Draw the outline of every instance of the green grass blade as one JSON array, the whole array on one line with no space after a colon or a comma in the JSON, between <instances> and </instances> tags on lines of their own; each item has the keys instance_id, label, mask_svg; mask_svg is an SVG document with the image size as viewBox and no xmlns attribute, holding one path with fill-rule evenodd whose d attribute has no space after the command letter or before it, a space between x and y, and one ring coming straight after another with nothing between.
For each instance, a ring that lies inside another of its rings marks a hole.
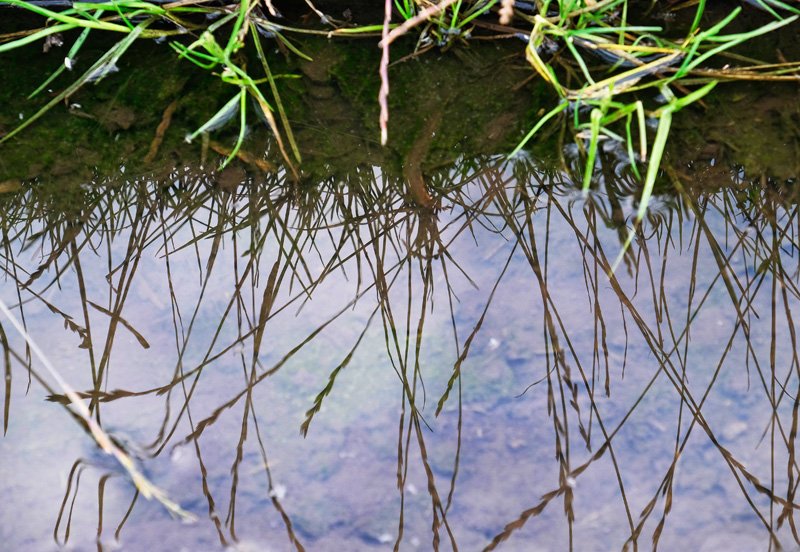
<instances>
[{"instance_id":1,"label":"green grass blade","mask_svg":"<svg viewBox=\"0 0 800 552\"><path fill-rule=\"evenodd\" d=\"M508 157L512 157L517 154L538 131L549 121L554 117L566 109L570 104L566 102L562 102L545 114L528 133L509 155Z\"/></svg>"},{"instance_id":2,"label":"green grass blade","mask_svg":"<svg viewBox=\"0 0 800 552\"><path fill-rule=\"evenodd\" d=\"M302 158L300 154L299 149L295 141L294 136L283 106L275 81L274 77L270 69L258 34L255 30L255 24L251 23L252 36L255 43L257 52L260 58L272 92L277 110L285 131L293 154L298 163L302 163Z\"/></svg>"},{"instance_id":3,"label":"green grass blade","mask_svg":"<svg viewBox=\"0 0 800 552\"><path fill-rule=\"evenodd\" d=\"M231 119L236 112L237 108L242 100L240 99L244 94L244 90L240 89L239 93L232 98L214 115L209 119L199 128L194 132L187 136L185 140L190 143L200 134L207 133L222 127Z\"/></svg>"},{"instance_id":4,"label":"green grass blade","mask_svg":"<svg viewBox=\"0 0 800 552\"><path fill-rule=\"evenodd\" d=\"M0 139L0 144L5 142L32 124L40 118L53 107L76 92L100 70L116 62L139 37L144 30L152 23L152 18L141 23L131 32L119 42L110 49L87 70L81 77L59 94L52 99L43 107L27 120Z\"/></svg>"},{"instance_id":5,"label":"green grass blade","mask_svg":"<svg viewBox=\"0 0 800 552\"><path fill-rule=\"evenodd\" d=\"M594 168L597 152L600 133L600 125L603 113L596 108L591 111L590 142L587 157L586 165L583 178L582 189L585 194L589 188L591 183L591 179L594 172Z\"/></svg>"}]
</instances>

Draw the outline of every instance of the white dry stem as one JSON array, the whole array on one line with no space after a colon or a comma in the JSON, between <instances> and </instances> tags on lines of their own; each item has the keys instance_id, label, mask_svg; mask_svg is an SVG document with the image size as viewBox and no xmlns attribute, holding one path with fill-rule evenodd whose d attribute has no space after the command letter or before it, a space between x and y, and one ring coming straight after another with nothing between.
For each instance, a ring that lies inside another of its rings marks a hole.
<instances>
[{"instance_id":1,"label":"white dry stem","mask_svg":"<svg viewBox=\"0 0 800 552\"><path fill-rule=\"evenodd\" d=\"M33 338L24 328L4 302L0 299L0 311L29 345L31 350L67 397L77 413L87 425L93 438L101 449L115 458L130 476L135 486L145 498L154 498L167 508L170 512L188 521L193 521L196 517L182 509L179 505L170 500L164 492L149 481L137 467L131 458L113 442L109 436L91 416L89 409L77 393L63 378Z\"/></svg>"},{"instance_id":2,"label":"white dry stem","mask_svg":"<svg viewBox=\"0 0 800 552\"><path fill-rule=\"evenodd\" d=\"M305 0L310 9L315 13L324 24L327 24L329 21L326 15L317 8L316 7L311 0Z\"/></svg>"},{"instance_id":3,"label":"white dry stem","mask_svg":"<svg viewBox=\"0 0 800 552\"><path fill-rule=\"evenodd\" d=\"M382 40L380 45L382 49L382 54L379 69L379 73L381 82L378 99L380 108L379 123L381 135L381 145L386 145L388 138L388 123L389 111L388 106L389 84L388 72L389 58L389 44L387 41L392 10L392 0L385 0L383 29L382 30Z\"/></svg>"},{"instance_id":4,"label":"white dry stem","mask_svg":"<svg viewBox=\"0 0 800 552\"><path fill-rule=\"evenodd\" d=\"M270 14L274 17L278 17L279 13L274 6L272 2L272 0L265 0L265 4Z\"/></svg>"},{"instance_id":5,"label":"white dry stem","mask_svg":"<svg viewBox=\"0 0 800 552\"><path fill-rule=\"evenodd\" d=\"M421 11L415 16L394 29L385 36L379 44L380 47L385 48L395 40L407 32L412 28L416 26L439 13L459 0L443 0L442 2L430 6ZM384 33L386 30L386 22L384 28ZM386 5L390 5L389 1Z\"/></svg>"},{"instance_id":6,"label":"white dry stem","mask_svg":"<svg viewBox=\"0 0 800 552\"><path fill-rule=\"evenodd\" d=\"M434 16L459 0L443 0L438 4L432 5L422 10L415 16L407 20L402 24L389 32L392 9L392 0L385 0L383 29L382 30L382 39L378 46L382 49L382 55L379 70L381 82L378 99L380 107L379 123L381 134L381 144L386 145L388 138L388 125L389 111L388 106L389 84L388 70L389 62L389 47L391 43L414 27Z\"/></svg>"},{"instance_id":7,"label":"white dry stem","mask_svg":"<svg viewBox=\"0 0 800 552\"><path fill-rule=\"evenodd\" d=\"M514 9L515 0L502 0L501 4L501 8L499 12L499 20L500 24L505 25L510 24L513 18L514 12L513 7Z\"/></svg>"}]
</instances>

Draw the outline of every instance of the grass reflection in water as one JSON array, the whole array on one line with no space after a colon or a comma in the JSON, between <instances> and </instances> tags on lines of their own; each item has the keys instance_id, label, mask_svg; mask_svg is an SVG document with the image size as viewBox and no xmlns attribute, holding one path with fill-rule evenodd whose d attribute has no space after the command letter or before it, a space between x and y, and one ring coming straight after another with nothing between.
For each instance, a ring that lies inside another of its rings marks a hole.
<instances>
[{"instance_id":1,"label":"grass reflection in water","mask_svg":"<svg viewBox=\"0 0 800 552\"><path fill-rule=\"evenodd\" d=\"M65 428L35 383L26 397L29 375L81 425L85 425L21 340L2 327L6 370L2 486L10 504L37 505L29 526L2 529L12 546L37 539L48 526L59 543L110 545L112 538L133 549L189 545L323 550L400 549L597 549L687 545L702 550L750 542L762 547L800 544L795 527L799 371L795 323L798 306L797 207L793 194L773 184L731 180L718 191L694 190L679 172L669 169L676 192L659 198L615 276L608 273L635 216L633 179L606 177L602 190L580 197L566 174L541 169L522 159L510 163L489 157L466 160L430 176L433 189L443 191L435 209L420 208L404 196L404 181L366 165L344 177L304 187L279 174L247 178L237 187L221 187L212 176L179 169L163 179L89 185L66 194L34 185L3 201L3 267L8 282L2 295L86 403L92 417L168 496L200 519L195 525L178 525L127 482L127 473L92 451L91 441ZM57 489L34 484L39 468L69 475ZM27 427L31 419L48 420L54 427ZM39 454L49 460L25 467L26 458Z\"/></svg>"}]
</instances>

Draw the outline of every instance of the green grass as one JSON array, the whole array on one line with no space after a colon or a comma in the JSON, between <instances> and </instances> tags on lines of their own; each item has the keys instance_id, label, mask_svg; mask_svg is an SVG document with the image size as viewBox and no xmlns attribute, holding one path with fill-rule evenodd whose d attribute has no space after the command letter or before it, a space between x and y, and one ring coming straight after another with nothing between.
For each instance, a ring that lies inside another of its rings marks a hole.
<instances>
[{"instance_id":1,"label":"green grass","mask_svg":"<svg viewBox=\"0 0 800 552\"><path fill-rule=\"evenodd\" d=\"M524 52L534 73L552 88L553 102L510 155L518 154L546 125L564 124L583 157L583 172L575 178L587 192L595 180L599 147L605 141L619 142L627 153L630 170L641 182L640 207L634 224L641 222L658 175L674 113L700 101L721 81L762 79L795 80L800 60L767 63L737 55L733 50L747 42L765 37L797 21L799 9L780 2L755 2L765 15L759 23L749 23L756 8L744 15L741 6L710 13L704 0L684 5L676 16L687 20L681 37L666 32L660 25L631 22L631 15L652 4L627 0L538 2L538 13L516 11L509 20L510 4L491 0L443 0L437 4L408 0L388 1L384 24L351 25L340 23L312 7L318 19L318 25L291 25L268 14L256 0L245 0L225 7L196 1L160 5L137 0L116 0L99 4L77 2L64 11L53 11L22 0L7 0L8 4L40 16L42 27L0 38L0 55L56 34L79 31L71 46L65 63L30 94L36 96L72 65L91 34L100 32L120 35L120 40L29 119L0 138L0 145L42 118L48 111L87 84L103 79L137 40L165 39L177 56L214 75L231 88L230 97L214 115L187 136L188 142L230 124L238 124L237 139L222 165L228 164L237 154L253 121L262 120L274 135L287 169L298 178L303 162L276 81L297 75L274 75L270 69L270 59L276 47L289 55L309 58L296 44L296 36L308 33L325 35L332 39L382 35L383 57L377 70L383 83L379 94L381 143L389 141L389 68L391 43L405 35L413 35L419 52L467 47L478 38L493 39L515 35L529 37ZM500 8L505 25L497 25Z\"/></svg>"}]
</instances>

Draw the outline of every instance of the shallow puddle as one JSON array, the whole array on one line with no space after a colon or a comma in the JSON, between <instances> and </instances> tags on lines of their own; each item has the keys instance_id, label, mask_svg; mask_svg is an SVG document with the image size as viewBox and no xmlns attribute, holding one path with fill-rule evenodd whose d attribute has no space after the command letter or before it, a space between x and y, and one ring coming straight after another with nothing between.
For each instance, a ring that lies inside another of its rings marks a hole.
<instances>
[{"instance_id":1,"label":"shallow puddle","mask_svg":"<svg viewBox=\"0 0 800 552\"><path fill-rule=\"evenodd\" d=\"M616 200L599 191L584 199L534 167L487 160L483 167L450 172L454 186L436 213L408 206L376 168L366 195L335 185L300 194L288 187L249 180L231 193L198 178L176 174L167 182L131 182L123 187L91 187L70 211L50 211L46 192L29 188L6 209L5 300L68 383L91 398L91 410L152 481L197 521L181 524L157 501L138 498L127 474L65 413L63 393L36 358L29 373L25 345L4 322L11 356L8 431L0 442L3 540L13 549L46 550L66 541L78 549L120 542L125 549L209 549L235 543L242 549L389 549L399 540L402 549L481 548L508 537L501 550L621 548L633 533L644 548L658 529L662 546L717 550L746 542L766 547L771 531L780 542L793 542L782 504L793 502L795 474L797 274L796 211L763 194L756 200L765 211L752 220L733 205L735 192L676 197L681 206L661 205L611 280L605 273L622 247L611 217ZM42 389L39 378L48 382L55 397Z\"/></svg>"}]
</instances>

